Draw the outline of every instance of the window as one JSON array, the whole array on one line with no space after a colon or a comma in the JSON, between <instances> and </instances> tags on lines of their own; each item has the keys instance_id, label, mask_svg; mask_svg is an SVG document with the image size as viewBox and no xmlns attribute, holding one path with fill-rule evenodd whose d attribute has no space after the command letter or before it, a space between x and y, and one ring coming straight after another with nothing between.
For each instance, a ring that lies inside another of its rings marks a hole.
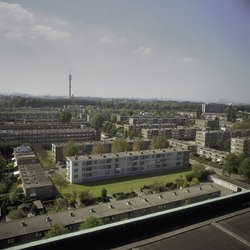
<instances>
[{"instance_id":1,"label":"window","mask_svg":"<svg viewBox=\"0 0 250 250\"><path fill-rule=\"evenodd\" d=\"M74 166L78 166L78 162L74 162Z\"/></svg>"},{"instance_id":2,"label":"window","mask_svg":"<svg viewBox=\"0 0 250 250\"><path fill-rule=\"evenodd\" d=\"M74 179L78 179L78 174L76 175L74 175Z\"/></svg>"},{"instance_id":3,"label":"window","mask_svg":"<svg viewBox=\"0 0 250 250\"><path fill-rule=\"evenodd\" d=\"M78 173L78 169L74 169L74 173Z\"/></svg>"},{"instance_id":4,"label":"window","mask_svg":"<svg viewBox=\"0 0 250 250\"><path fill-rule=\"evenodd\" d=\"M8 239L8 244L13 244L14 242L14 238L10 238L12 239Z\"/></svg>"},{"instance_id":5,"label":"window","mask_svg":"<svg viewBox=\"0 0 250 250\"><path fill-rule=\"evenodd\" d=\"M41 232L36 232L35 235L36 238L42 237L43 236Z\"/></svg>"}]
</instances>

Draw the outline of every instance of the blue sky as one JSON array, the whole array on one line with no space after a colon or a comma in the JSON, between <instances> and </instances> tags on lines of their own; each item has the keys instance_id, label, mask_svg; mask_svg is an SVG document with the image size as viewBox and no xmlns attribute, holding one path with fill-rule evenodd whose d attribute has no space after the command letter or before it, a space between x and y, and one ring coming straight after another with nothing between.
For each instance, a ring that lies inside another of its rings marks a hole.
<instances>
[{"instance_id":1,"label":"blue sky","mask_svg":"<svg viewBox=\"0 0 250 250\"><path fill-rule=\"evenodd\" d=\"M0 57L1 93L26 93L38 95L68 95L68 75L70 69L73 76L72 91L75 96L128 97L155 98L162 98L174 100L188 100L210 102L218 102L225 101L250 103L250 1L246 0L100 0L74 0L70 1L62 0L24 0L20 1L0 1Z\"/></svg>"}]
</instances>

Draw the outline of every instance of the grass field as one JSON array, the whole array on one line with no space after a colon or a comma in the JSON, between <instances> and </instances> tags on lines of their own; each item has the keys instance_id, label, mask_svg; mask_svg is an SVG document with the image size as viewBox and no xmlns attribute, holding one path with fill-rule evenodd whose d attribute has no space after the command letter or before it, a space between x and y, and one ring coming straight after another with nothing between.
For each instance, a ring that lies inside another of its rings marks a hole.
<instances>
[{"instance_id":1,"label":"grass field","mask_svg":"<svg viewBox=\"0 0 250 250\"><path fill-rule=\"evenodd\" d=\"M42 164L43 168L47 170L56 166L56 164L52 159L52 151L50 150L43 149L41 145L39 145L35 144L37 145L32 145L41 164Z\"/></svg>"},{"instance_id":2,"label":"grass field","mask_svg":"<svg viewBox=\"0 0 250 250\"><path fill-rule=\"evenodd\" d=\"M74 184L70 184L65 188L61 188L62 195L63 194L67 193L71 193L74 191L79 192L83 191L88 190L96 197L100 196L101 192L101 191L104 187L108 192L108 194L111 194L119 192L130 192L134 190L140 190L140 188L144 185L148 185L152 184L156 182L160 182L164 184L168 182L171 182L180 177L185 177L185 174L189 172L190 171L183 171L183 172L164 174L157 175L144 177L142 178L141 176L135 177L129 177L117 180L111 180L113 181L108 180L101 182L90 183L87 185Z\"/></svg>"}]
</instances>

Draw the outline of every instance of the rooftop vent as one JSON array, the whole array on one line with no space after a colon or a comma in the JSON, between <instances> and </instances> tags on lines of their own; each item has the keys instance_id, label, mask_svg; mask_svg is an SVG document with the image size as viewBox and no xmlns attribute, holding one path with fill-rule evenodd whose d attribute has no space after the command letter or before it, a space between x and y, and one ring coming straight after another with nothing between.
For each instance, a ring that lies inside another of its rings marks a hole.
<instances>
[{"instance_id":1,"label":"rooftop vent","mask_svg":"<svg viewBox=\"0 0 250 250\"><path fill-rule=\"evenodd\" d=\"M143 201L148 202L148 199L146 198L143 199L145 200Z\"/></svg>"},{"instance_id":2,"label":"rooftop vent","mask_svg":"<svg viewBox=\"0 0 250 250\"><path fill-rule=\"evenodd\" d=\"M46 221L50 222L51 220L51 219L48 215L46 218Z\"/></svg>"},{"instance_id":3,"label":"rooftop vent","mask_svg":"<svg viewBox=\"0 0 250 250\"><path fill-rule=\"evenodd\" d=\"M112 203L109 207L110 209L114 209L114 205L113 207Z\"/></svg>"},{"instance_id":4,"label":"rooftop vent","mask_svg":"<svg viewBox=\"0 0 250 250\"><path fill-rule=\"evenodd\" d=\"M202 187L198 187L198 190L202 190Z\"/></svg>"},{"instance_id":5,"label":"rooftop vent","mask_svg":"<svg viewBox=\"0 0 250 250\"><path fill-rule=\"evenodd\" d=\"M172 195L177 196L177 193L175 192L172 193L174 194Z\"/></svg>"},{"instance_id":6,"label":"rooftop vent","mask_svg":"<svg viewBox=\"0 0 250 250\"><path fill-rule=\"evenodd\" d=\"M69 216L72 217L74 216L74 214L71 210L71 212L69 212Z\"/></svg>"},{"instance_id":7,"label":"rooftop vent","mask_svg":"<svg viewBox=\"0 0 250 250\"><path fill-rule=\"evenodd\" d=\"M92 213L94 213L95 212L93 208L92 207L89 211Z\"/></svg>"},{"instance_id":8,"label":"rooftop vent","mask_svg":"<svg viewBox=\"0 0 250 250\"><path fill-rule=\"evenodd\" d=\"M127 205L132 205L131 201L129 201L128 200Z\"/></svg>"},{"instance_id":9,"label":"rooftop vent","mask_svg":"<svg viewBox=\"0 0 250 250\"><path fill-rule=\"evenodd\" d=\"M190 190L188 189L186 189L186 192L190 193Z\"/></svg>"},{"instance_id":10,"label":"rooftop vent","mask_svg":"<svg viewBox=\"0 0 250 250\"><path fill-rule=\"evenodd\" d=\"M21 224L22 227L26 226L26 224L24 220L23 221L22 219Z\"/></svg>"},{"instance_id":11,"label":"rooftop vent","mask_svg":"<svg viewBox=\"0 0 250 250\"><path fill-rule=\"evenodd\" d=\"M163 199L163 195L162 194L158 196L160 197L158 198Z\"/></svg>"}]
</instances>

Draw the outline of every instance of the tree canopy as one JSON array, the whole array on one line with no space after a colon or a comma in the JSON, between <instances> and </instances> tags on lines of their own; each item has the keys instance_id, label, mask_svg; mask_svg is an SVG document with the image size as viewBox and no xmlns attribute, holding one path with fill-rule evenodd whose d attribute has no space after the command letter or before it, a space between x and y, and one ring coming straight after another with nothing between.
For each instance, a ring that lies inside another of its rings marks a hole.
<instances>
[{"instance_id":1,"label":"tree canopy","mask_svg":"<svg viewBox=\"0 0 250 250\"><path fill-rule=\"evenodd\" d=\"M237 123L234 124L233 129L250 129L250 119L247 119L243 120L241 122Z\"/></svg>"},{"instance_id":2,"label":"tree canopy","mask_svg":"<svg viewBox=\"0 0 250 250\"><path fill-rule=\"evenodd\" d=\"M68 233L69 231L68 229L63 226L59 224L53 224L51 228L48 232L45 237L46 239L57 236Z\"/></svg>"},{"instance_id":3,"label":"tree canopy","mask_svg":"<svg viewBox=\"0 0 250 250\"><path fill-rule=\"evenodd\" d=\"M97 154L103 154L104 152L103 144L100 142L98 142L94 144L93 147L93 148L91 153L96 155Z\"/></svg>"},{"instance_id":4,"label":"tree canopy","mask_svg":"<svg viewBox=\"0 0 250 250\"><path fill-rule=\"evenodd\" d=\"M240 163L239 169L238 170L239 174L244 176L249 183L250 179L250 157L246 157L248 158L243 159Z\"/></svg>"},{"instance_id":5,"label":"tree canopy","mask_svg":"<svg viewBox=\"0 0 250 250\"><path fill-rule=\"evenodd\" d=\"M90 121L90 126L96 129L101 129L103 125L104 121L104 119L103 115L99 112L95 112L92 116L91 114Z\"/></svg>"},{"instance_id":6,"label":"tree canopy","mask_svg":"<svg viewBox=\"0 0 250 250\"><path fill-rule=\"evenodd\" d=\"M230 176L232 174L236 174L238 173L238 169L240 165L240 163L243 159L244 157L243 155L229 154L225 157L223 165L223 172L227 172Z\"/></svg>"},{"instance_id":7,"label":"tree canopy","mask_svg":"<svg viewBox=\"0 0 250 250\"><path fill-rule=\"evenodd\" d=\"M134 142L132 148L133 146L133 151L137 151L142 150L143 145L143 141L140 139L136 139Z\"/></svg>"},{"instance_id":8,"label":"tree canopy","mask_svg":"<svg viewBox=\"0 0 250 250\"><path fill-rule=\"evenodd\" d=\"M65 110L61 112L59 117L59 121L62 123L70 123L72 117L72 113L68 110Z\"/></svg>"},{"instance_id":9,"label":"tree canopy","mask_svg":"<svg viewBox=\"0 0 250 250\"><path fill-rule=\"evenodd\" d=\"M150 145L150 149L154 149L167 148L168 146L168 142L165 136L157 136L153 137L153 138Z\"/></svg>"},{"instance_id":10,"label":"tree canopy","mask_svg":"<svg viewBox=\"0 0 250 250\"><path fill-rule=\"evenodd\" d=\"M95 227L103 225L103 223L101 219L98 219L98 218L94 216L89 216L91 217L86 218L85 222L83 222L80 226L80 228L81 230Z\"/></svg>"},{"instance_id":11,"label":"tree canopy","mask_svg":"<svg viewBox=\"0 0 250 250\"><path fill-rule=\"evenodd\" d=\"M68 142L64 144L63 149L63 153L64 157L69 156L73 156L77 154L78 150L77 146L76 146L75 142L71 141L68 141Z\"/></svg>"},{"instance_id":12,"label":"tree canopy","mask_svg":"<svg viewBox=\"0 0 250 250\"><path fill-rule=\"evenodd\" d=\"M130 149L128 144L126 140L122 139L118 139L114 141L113 140L112 145L111 152L114 153L129 151Z\"/></svg>"}]
</instances>

